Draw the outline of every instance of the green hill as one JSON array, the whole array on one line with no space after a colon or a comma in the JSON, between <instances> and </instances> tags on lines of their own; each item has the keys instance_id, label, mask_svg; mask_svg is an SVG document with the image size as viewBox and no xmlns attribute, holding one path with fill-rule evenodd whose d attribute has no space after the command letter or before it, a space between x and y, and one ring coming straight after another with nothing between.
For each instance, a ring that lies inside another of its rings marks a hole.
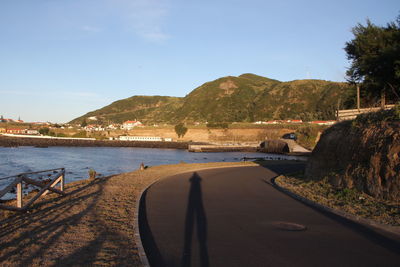
<instances>
[{"instance_id":1,"label":"green hill","mask_svg":"<svg viewBox=\"0 0 400 267\"><path fill-rule=\"evenodd\" d=\"M165 96L134 96L128 98L116 101L102 108L88 113L71 121L71 123L80 123L85 119L92 117L96 117L98 123L107 123L105 122L121 123L127 120L132 120L137 119L146 122L161 122L168 121L168 118L174 115L177 109L181 107L182 103L182 98Z\"/></svg>"},{"instance_id":2,"label":"green hill","mask_svg":"<svg viewBox=\"0 0 400 267\"><path fill-rule=\"evenodd\" d=\"M339 103L347 103L351 91L349 85L345 83L332 82L320 80L299 80L288 82L283 82L252 74L244 74L237 77L231 76L225 77L206 83L195 89L183 98L163 96L135 96L114 102L106 107L88 113L70 122L79 123L89 117L96 116L99 122L111 122L120 123L126 120L137 119L145 123L176 123L181 121L190 122L248 122L271 119L301 119L305 120L326 119L334 119L334 112Z\"/></svg>"}]
</instances>

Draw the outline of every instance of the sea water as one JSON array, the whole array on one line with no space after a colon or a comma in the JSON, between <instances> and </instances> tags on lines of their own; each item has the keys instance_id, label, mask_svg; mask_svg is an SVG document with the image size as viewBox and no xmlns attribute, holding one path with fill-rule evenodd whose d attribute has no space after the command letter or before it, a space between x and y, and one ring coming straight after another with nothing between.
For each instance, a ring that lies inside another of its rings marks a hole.
<instances>
[{"instance_id":1,"label":"sea water","mask_svg":"<svg viewBox=\"0 0 400 267\"><path fill-rule=\"evenodd\" d=\"M164 164L176 164L181 162L192 163L221 162L232 162L239 161L245 157L253 158L258 157L265 157L269 154L261 153L231 152L203 153L193 153L186 150L172 149L139 148L129 147L50 147L46 148L28 147L18 147L14 148L4 147L0 147L0 189L5 187L10 182L7 180L1 180L1 178L26 172L31 172L59 168L65 168L66 172L65 178L67 183L87 178L89 169L93 169L98 173L105 176L132 171L138 169L141 163L147 166L152 166ZM276 155L268 155L271 157L280 157Z\"/></svg>"}]
</instances>

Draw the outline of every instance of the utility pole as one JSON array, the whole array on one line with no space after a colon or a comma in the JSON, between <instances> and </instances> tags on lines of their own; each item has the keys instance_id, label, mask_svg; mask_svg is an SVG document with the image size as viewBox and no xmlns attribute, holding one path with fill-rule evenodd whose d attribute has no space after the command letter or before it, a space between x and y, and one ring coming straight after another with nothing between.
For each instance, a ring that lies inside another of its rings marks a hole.
<instances>
[{"instance_id":1,"label":"utility pole","mask_svg":"<svg viewBox=\"0 0 400 267\"><path fill-rule=\"evenodd\" d=\"M356 84L357 92L357 108L359 112L360 110L360 88L358 83Z\"/></svg>"}]
</instances>

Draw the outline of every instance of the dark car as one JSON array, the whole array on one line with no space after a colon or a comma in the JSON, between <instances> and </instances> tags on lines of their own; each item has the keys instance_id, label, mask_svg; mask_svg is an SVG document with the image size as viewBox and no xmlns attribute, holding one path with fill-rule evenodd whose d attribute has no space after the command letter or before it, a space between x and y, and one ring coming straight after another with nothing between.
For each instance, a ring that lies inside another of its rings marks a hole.
<instances>
[{"instance_id":1,"label":"dark car","mask_svg":"<svg viewBox=\"0 0 400 267\"><path fill-rule=\"evenodd\" d=\"M281 137L284 139L288 139L297 140L297 137L295 133L289 133L285 134Z\"/></svg>"}]
</instances>

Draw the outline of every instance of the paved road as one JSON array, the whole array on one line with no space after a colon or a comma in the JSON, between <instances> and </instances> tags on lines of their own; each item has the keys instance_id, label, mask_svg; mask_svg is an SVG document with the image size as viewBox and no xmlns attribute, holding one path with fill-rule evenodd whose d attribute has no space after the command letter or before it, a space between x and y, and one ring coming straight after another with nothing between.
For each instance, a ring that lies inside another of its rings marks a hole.
<instances>
[{"instance_id":1,"label":"paved road","mask_svg":"<svg viewBox=\"0 0 400 267\"><path fill-rule=\"evenodd\" d=\"M285 171L291 171L302 166L282 166L276 165L271 168L257 167L224 168L207 170L173 176L162 180L149 188L141 205L141 232L144 245L152 266L324 266L400 266L400 250L398 244L389 242L346 222L321 213L283 194L264 181L265 178L270 178ZM293 226L281 222L293 223L307 227L302 231L285 231L286 226Z\"/></svg>"}]
</instances>

